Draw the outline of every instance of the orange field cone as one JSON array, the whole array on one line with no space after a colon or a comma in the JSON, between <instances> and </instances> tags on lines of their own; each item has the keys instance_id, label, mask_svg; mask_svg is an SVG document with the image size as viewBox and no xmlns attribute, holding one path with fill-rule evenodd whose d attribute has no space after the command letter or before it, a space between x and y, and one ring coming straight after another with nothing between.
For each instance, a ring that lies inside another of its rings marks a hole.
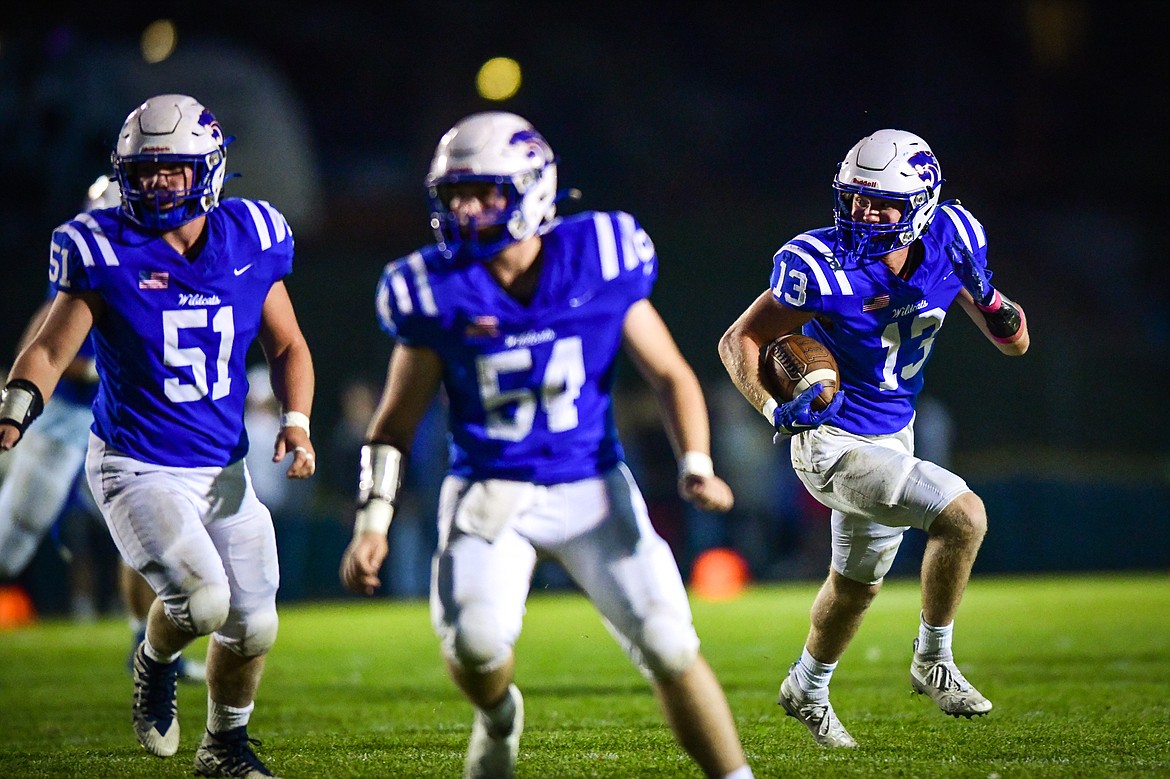
<instances>
[{"instance_id":1,"label":"orange field cone","mask_svg":"<svg viewBox=\"0 0 1170 779\"><path fill-rule=\"evenodd\" d=\"M37 621L37 614L31 599L23 588L17 585L12 584L0 586L0 630L9 629L14 629L27 626Z\"/></svg>"},{"instance_id":2,"label":"orange field cone","mask_svg":"<svg viewBox=\"0 0 1170 779\"><path fill-rule=\"evenodd\" d=\"M705 600L718 601L731 599L740 595L751 577L749 567L744 557L734 550L726 548L713 548L705 551L696 558L692 570L691 587L695 595Z\"/></svg>"}]
</instances>

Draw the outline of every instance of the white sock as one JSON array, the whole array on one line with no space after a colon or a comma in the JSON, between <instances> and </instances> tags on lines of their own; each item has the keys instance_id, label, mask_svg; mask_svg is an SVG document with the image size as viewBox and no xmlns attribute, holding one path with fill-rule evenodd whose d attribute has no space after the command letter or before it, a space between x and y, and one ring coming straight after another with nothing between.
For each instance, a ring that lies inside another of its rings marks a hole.
<instances>
[{"instance_id":1,"label":"white sock","mask_svg":"<svg viewBox=\"0 0 1170 779\"><path fill-rule=\"evenodd\" d=\"M934 661L945 661L953 659L952 642L954 625L953 621L948 625L941 627L929 625L920 615L920 626L918 638L916 645L916 654L923 659Z\"/></svg>"},{"instance_id":2,"label":"white sock","mask_svg":"<svg viewBox=\"0 0 1170 779\"><path fill-rule=\"evenodd\" d=\"M817 702L826 702L828 698L828 685L837 663L823 663L815 659L805 647L793 671L794 678L803 697L807 700Z\"/></svg>"},{"instance_id":3,"label":"white sock","mask_svg":"<svg viewBox=\"0 0 1170 779\"><path fill-rule=\"evenodd\" d=\"M168 655L161 653L153 647L148 637L144 643L144 651L147 657L161 664L168 665L178 659L181 655L181 651Z\"/></svg>"},{"instance_id":4,"label":"white sock","mask_svg":"<svg viewBox=\"0 0 1170 779\"><path fill-rule=\"evenodd\" d=\"M207 729L212 733L219 733L246 725L254 708L254 701L245 707L234 707L212 701L209 692L208 701Z\"/></svg>"},{"instance_id":5,"label":"white sock","mask_svg":"<svg viewBox=\"0 0 1170 779\"><path fill-rule=\"evenodd\" d=\"M725 775L724 779L754 779L754 775L749 765L745 765Z\"/></svg>"}]
</instances>

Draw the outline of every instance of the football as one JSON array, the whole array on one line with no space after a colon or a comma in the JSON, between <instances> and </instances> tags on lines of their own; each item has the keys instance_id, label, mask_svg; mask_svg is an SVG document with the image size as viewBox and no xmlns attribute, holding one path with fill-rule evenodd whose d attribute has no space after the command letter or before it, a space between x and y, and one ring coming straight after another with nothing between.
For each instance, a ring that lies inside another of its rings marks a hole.
<instances>
[{"instance_id":1,"label":"football","mask_svg":"<svg viewBox=\"0 0 1170 779\"><path fill-rule=\"evenodd\" d=\"M778 401L789 401L816 383L823 384L822 392L812 401L812 410L823 410L832 399L839 386L838 368L836 360L830 351L816 339L800 334L787 334L769 343L760 352L760 378L763 385Z\"/></svg>"}]
</instances>

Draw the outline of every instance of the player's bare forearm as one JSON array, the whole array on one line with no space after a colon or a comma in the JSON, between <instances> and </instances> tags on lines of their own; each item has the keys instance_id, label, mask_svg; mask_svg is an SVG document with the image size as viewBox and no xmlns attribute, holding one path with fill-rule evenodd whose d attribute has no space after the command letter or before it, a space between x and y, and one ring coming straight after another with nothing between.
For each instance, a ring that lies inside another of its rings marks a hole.
<instances>
[{"instance_id":1,"label":"player's bare forearm","mask_svg":"<svg viewBox=\"0 0 1170 779\"><path fill-rule=\"evenodd\" d=\"M396 346L390 360L385 383L376 411L367 429L367 441L393 446L403 453L410 451L416 429L437 393L442 377L442 362L437 353L428 348L401 344Z\"/></svg>"},{"instance_id":2,"label":"player's bare forearm","mask_svg":"<svg viewBox=\"0 0 1170 779\"><path fill-rule=\"evenodd\" d=\"M720 357L734 385L757 410L761 410L771 397L759 381L759 355L761 347L781 335L794 331L812 317L808 313L780 305L773 296L771 290L764 290L728 329L720 339L718 347Z\"/></svg>"},{"instance_id":3,"label":"player's bare forearm","mask_svg":"<svg viewBox=\"0 0 1170 779\"><path fill-rule=\"evenodd\" d=\"M762 408L769 396L760 383L758 369L758 359L748 358L749 353L758 355L759 346L733 329L727 332L719 342L719 354L732 382L745 398L757 411Z\"/></svg>"},{"instance_id":4,"label":"player's bare forearm","mask_svg":"<svg viewBox=\"0 0 1170 779\"><path fill-rule=\"evenodd\" d=\"M710 436L708 412L700 384L694 372L684 362L676 374L669 375L652 386L656 394L667 434L677 459L687 452L710 453Z\"/></svg>"},{"instance_id":5,"label":"player's bare forearm","mask_svg":"<svg viewBox=\"0 0 1170 779\"><path fill-rule=\"evenodd\" d=\"M301 339L289 344L279 353L269 358L271 381L274 395L286 411L296 411L309 415L311 411L315 392L315 373L310 352L306 342Z\"/></svg>"}]
</instances>

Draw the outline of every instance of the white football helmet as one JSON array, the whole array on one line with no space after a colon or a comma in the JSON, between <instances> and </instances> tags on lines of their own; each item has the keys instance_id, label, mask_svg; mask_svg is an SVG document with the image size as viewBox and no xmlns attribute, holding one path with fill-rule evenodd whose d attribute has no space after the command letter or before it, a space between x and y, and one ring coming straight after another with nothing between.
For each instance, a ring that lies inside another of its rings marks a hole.
<instances>
[{"instance_id":1,"label":"white football helmet","mask_svg":"<svg viewBox=\"0 0 1170 779\"><path fill-rule=\"evenodd\" d=\"M87 188L86 195L83 205L83 211L90 211L114 207L121 204L121 191L117 181L104 174L97 177L93 183Z\"/></svg>"},{"instance_id":2,"label":"white football helmet","mask_svg":"<svg viewBox=\"0 0 1170 779\"><path fill-rule=\"evenodd\" d=\"M528 121L512 113L492 111L473 114L461 120L444 135L437 146L426 182L431 211L430 223L440 247L448 257L459 255L480 259L493 256L507 246L536 234L541 226L555 218L557 182L556 159L550 146ZM488 182L498 185L508 204L495 216L460 227L458 216L450 211L451 185L465 182Z\"/></svg>"},{"instance_id":3,"label":"white football helmet","mask_svg":"<svg viewBox=\"0 0 1170 779\"><path fill-rule=\"evenodd\" d=\"M122 194L122 212L135 223L152 230L170 230L209 212L218 205L226 173L226 146L230 141L213 115L193 97L177 94L166 94L150 98L131 112L122 127L111 159ZM136 164L150 162L170 162L191 164L193 168L192 187L186 191L164 192L139 188L135 172Z\"/></svg>"},{"instance_id":4,"label":"white football helmet","mask_svg":"<svg viewBox=\"0 0 1170 779\"><path fill-rule=\"evenodd\" d=\"M859 141L840 164L833 185L835 192L834 216L837 232L848 258L864 260L876 259L910 244L925 231L936 211L943 181L939 164L928 144L917 135L903 130L882 129ZM895 224L875 224L856 222L852 219L852 200L858 194L899 202L903 218Z\"/></svg>"}]
</instances>

